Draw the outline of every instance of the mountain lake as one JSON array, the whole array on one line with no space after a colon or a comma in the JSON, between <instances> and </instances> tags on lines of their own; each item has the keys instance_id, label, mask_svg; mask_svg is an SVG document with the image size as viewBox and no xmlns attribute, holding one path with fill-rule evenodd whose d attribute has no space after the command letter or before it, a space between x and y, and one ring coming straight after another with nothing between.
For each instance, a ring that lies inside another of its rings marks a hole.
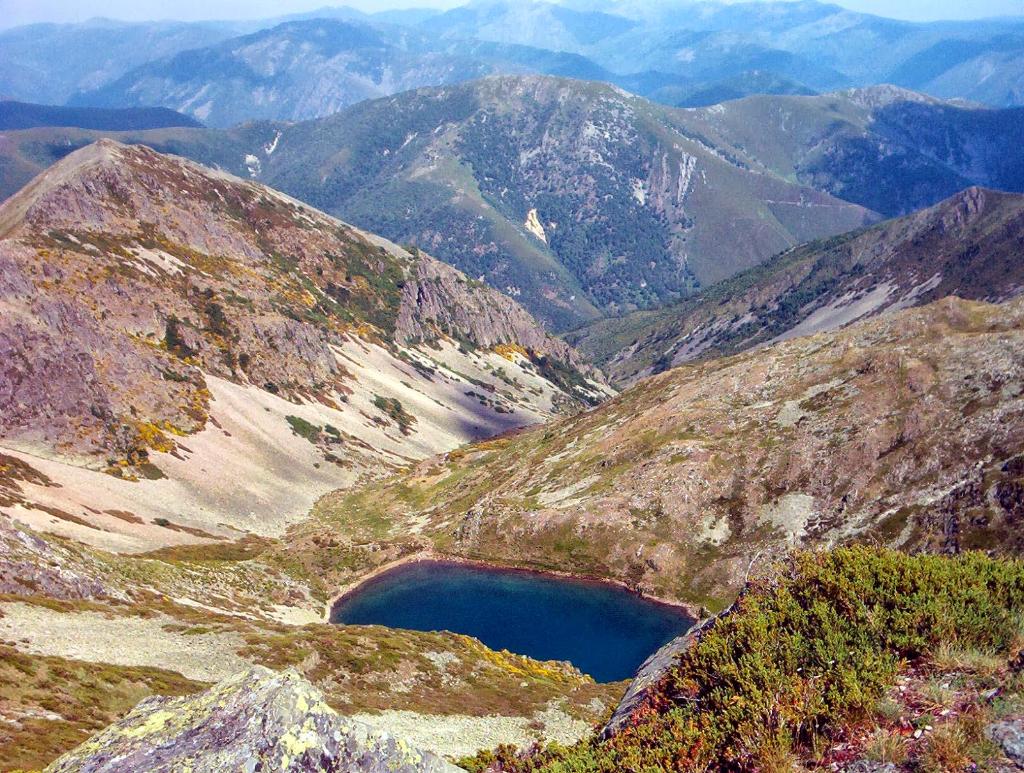
<instances>
[{"instance_id":1,"label":"mountain lake","mask_svg":"<svg viewBox=\"0 0 1024 773\"><path fill-rule=\"evenodd\" d=\"M518 570L495 569L442 561L420 561L399 566L366 582L338 600L331 611L331 623L358 625L375 625L424 631L447 631L473 636L495 651L504 649L540 660L567 660L600 683L630 678L645 659L666 642L685 631L695 622L683 609L647 599L616 585Z\"/></svg>"}]
</instances>

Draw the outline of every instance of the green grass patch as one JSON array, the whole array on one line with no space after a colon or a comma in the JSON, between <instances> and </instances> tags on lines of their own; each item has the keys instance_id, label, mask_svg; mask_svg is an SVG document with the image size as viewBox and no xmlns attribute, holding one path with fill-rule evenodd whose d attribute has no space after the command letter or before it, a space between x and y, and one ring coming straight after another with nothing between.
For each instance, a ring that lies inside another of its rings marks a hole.
<instances>
[{"instance_id":1,"label":"green grass patch","mask_svg":"<svg viewBox=\"0 0 1024 773\"><path fill-rule=\"evenodd\" d=\"M319 439L322 428L307 421L298 416L288 415L286 419L295 434L305 439L311 443L315 444Z\"/></svg>"}]
</instances>

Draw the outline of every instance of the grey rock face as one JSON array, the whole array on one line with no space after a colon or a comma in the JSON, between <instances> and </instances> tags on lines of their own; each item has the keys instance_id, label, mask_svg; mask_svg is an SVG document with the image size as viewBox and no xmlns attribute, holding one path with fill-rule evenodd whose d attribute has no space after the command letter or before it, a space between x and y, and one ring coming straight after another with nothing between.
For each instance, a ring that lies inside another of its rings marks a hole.
<instances>
[{"instance_id":1,"label":"grey rock face","mask_svg":"<svg viewBox=\"0 0 1024 773\"><path fill-rule=\"evenodd\" d=\"M867 760L858 760L848 765L843 769L844 773L896 773L898 770L897 766L891 763L884 763Z\"/></svg>"},{"instance_id":2,"label":"grey rock face","mask_svg":"<svg viewBox=\"0 0 1024 773\"><path fill-rule=\"evenodd\" d=\"M623 729L642 706L652 691L662 680L683 654L699 641L701 636L712 628L718 621L731 613L736 606L736 602L719 613L695 624L687 631L664 645L652 655L641 665L615 710L611 718L602 730L601 738L610 738ZM740 591L740 598L745 593L745 589Z\"/></svg>"},{"instance_id":3,"label":"grey rock face","mask_svg":"<svg viewBox=\"0 0 1024 773\"><path fill-rule=\"evenodd\" d=\"M581 370L589 370L578 354L562 340L547 333L527 311L515 301L481 283L468 280L463 274L439 261L423 256L416 267L414 276L405 283L396 326L398 337L405 342L415 339L432 337L434 328L460 332L478 345L486 347L504 343L516 343L541 355L550 355Z\"/></svg>"},{"instance_id":4,"label":"grey rock face","mask_svg":"<svg viewBox=\"0 0 1024 773\"><path fill-rule=\"evenodd\" d=\"M986 730L987 737L998 745L1009 760L1015 763L1018 768L1024 768L1024 721L1018 720L1016 721L1003 721L992 724Z\"/></svg>"},{"instance_id":5,"label":"grey rock face","mask_svg":"<svg viewBox=\"0 0 1024 773\"><path fill-rule=\"evenodd\" d=\"M101 579L103 573L91 567L62 547L50 543L27 530L16 526L8 517L0 515L0 593L25 595L31 594L60 599L78 599L111 598L127 600L128 596L120 589ZM0 454L0 471L7 471L19 464L28 467L15 458ZM18 501L17 496L0 481L0 503L6 497L12 501ZM37 482L45 481L44 477L29 478Z\"/></svg>"},{"instance_id":6,"label":"grey rock face","mask_svg":"<svg viewBox=\"0 0 1024 773\"><path fill-rule=\"evenodd\" d=\"M615 710L611 718L602 731L602 738L612 737L626 726L656 685L661 681L675 663L680 655L689 649L698 639L706 624L697 624L690 628L687 632L664 645L646 660L641 666Z\"/></svg>"},{"instance_id":7,"label":"grey rock face","mask_svg":"<svg viewBox=\"0 0 1024 773\"><path fill-rule=\"evenodd\" d=\"M369 773L455 773L459 769L434 755L414 749L401 740L342 717L326 704L321 693L292 670L279 673L257 666L196 695L177 698L152 698L144 700L127 716L51 764L46 773L126 773L144 770L154 773L188 770L197 773L228 771L306 771Z\"/></svg>"}]
</instances>

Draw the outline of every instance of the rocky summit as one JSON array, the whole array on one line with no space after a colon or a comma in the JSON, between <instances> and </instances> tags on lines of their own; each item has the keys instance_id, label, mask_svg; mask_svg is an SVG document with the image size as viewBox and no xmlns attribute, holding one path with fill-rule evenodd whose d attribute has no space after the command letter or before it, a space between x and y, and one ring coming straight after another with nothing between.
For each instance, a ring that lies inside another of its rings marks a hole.
<instances>
[{"instance_id":1,"label":"rocky summit","mask_svg":"<svg viewBox=\"0 0 1024 773\"><path fill-rule=\"evenodd\" d=\"M47 773L125 773L142 770L166 773L187 770L203 773L218 771L274 771L340 773L446 773L460 770L434 755L413 748L398 739L338 715L325 701L322 694L293 671L276 672L259 667L222 681L205 692L181 698L152 698L144 701L122 719L48 766Z\"/></svg>"}]
</instances>

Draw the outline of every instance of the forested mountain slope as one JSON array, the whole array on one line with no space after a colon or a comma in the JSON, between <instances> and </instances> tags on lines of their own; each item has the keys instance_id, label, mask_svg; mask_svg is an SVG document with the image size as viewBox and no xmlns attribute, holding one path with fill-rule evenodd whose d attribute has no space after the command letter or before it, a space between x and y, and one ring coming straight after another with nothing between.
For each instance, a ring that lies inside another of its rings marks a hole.
<instances>
[{"instance_id":1,"label":"forested mountain slope","mask_svg":"<svg viewBox=\"0 0 1024 773\"><path fill-rule=\"evenodd\" d=\"M665 309L602 321L570 334L567 338L603 364L615 378L625 383L684 362L726 355L771 342L847 325L856 320L907 307L925 304L948 295L994 302L1004 301L1024 291L1024 267L1020 259L1024 245L1024 196L972 187L928 209L852 233L804 245L784 253L762 265Z\"/></svg>"}]
</instances>

